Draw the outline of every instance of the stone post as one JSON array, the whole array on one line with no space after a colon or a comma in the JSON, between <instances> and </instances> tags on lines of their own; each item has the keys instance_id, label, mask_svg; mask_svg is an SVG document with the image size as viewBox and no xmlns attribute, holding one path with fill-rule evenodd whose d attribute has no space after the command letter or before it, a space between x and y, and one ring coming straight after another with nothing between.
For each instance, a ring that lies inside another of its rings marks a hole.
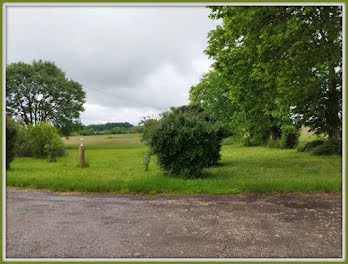
<instances>
[{"instance_id":1,"label":"stone post","mask_svg":"<svg viewBox=\"0 0 348 264\"><path fill-rule=\"evenodd\" d=\"M84 167L85 165L85 160L84 149L83 140L81 137L80 141L81 143L79 147L79 161L80 161L79 163L80 167Z\"/></svg>"}]
</instances>

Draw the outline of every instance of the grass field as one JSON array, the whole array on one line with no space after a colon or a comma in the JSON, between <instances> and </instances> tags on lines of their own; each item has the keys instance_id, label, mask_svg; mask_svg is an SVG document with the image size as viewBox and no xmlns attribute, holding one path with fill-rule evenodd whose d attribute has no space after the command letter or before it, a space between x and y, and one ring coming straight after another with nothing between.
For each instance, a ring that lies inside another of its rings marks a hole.
<instances>
[{"instance_id":1,"label":"grass field","mask_svg":"<svg viewBox=\"0 0 348 264\"><path fill-rule=\"evenodd\" d=\"M85 155L90 167L84 168L78 168L78 147L80 137L71 137L64 141L67 151L67 155L59 158L56 163L49 163L45 159L23 158L16 158L11 165L12 169L7 172L7 186L49 189L59 191L102 192L141 194L154 194L158 193L171 194L195 194L199 193L222 194L247 192L268 193L291 192L333 192L340 193L342 184L341 161L341 156L313 156L308 153L297 152L293 150L273 149L265 147L245 147L238 143L222 145L222 159L217 167L204 170L204 178L189 180L165 176L156 163L155 157L150 161L149 171L145 172L143 164L143 153L148 150L140 140L140 135L134 134L124 135L114 135L88 136L84 137ZM309 135L304 135L301 140L305 142Z\"/></svg>"}]
</instances>

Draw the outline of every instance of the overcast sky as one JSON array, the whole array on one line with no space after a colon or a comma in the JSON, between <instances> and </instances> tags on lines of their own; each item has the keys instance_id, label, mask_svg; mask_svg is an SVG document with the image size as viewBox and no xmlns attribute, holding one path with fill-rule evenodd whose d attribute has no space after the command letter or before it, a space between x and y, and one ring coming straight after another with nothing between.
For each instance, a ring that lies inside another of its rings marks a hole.
<instances>
[{"instance_id":1,"label":"overcast sky","mask_svg":"<svg viewBox=\"0 0 348 264\"><path fill-rule=\"evenodd\" d=\"M22 61L30 63L34 60L52 60L72 79L81 83L87 94L87 101L84 106L85 110L81 115L82 124L92 124L127 121L135 125L145 116L155 115L172 106L179 106L188 103L189 89L199 81L201 75L209 70L211 62L203 52L207 45L207 33L216 26L216 22L208 18L209 9L202 7L8 7L7 20L7 63Z\"/></svg>"}]
</instances>

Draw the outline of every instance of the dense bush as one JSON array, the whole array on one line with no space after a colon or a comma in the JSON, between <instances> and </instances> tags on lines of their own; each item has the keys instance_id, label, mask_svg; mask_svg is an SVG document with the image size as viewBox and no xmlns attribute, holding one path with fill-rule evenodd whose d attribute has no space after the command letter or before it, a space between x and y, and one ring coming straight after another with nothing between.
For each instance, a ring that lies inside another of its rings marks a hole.
<instances>
[{"instance_id":1,"label":"dense bush","mask_svg":"<svg viewBox=\"0 0 348 264\"><path fill-rule=\"evenodd\" d=\"M150 134L149 144L153 153L157 155L157 159L160 166L167 171L173 174L187 178L195 178L201 176L201 170L206 167L216 165L220 157L221 142L224 136L224 133L219 123L212 120L199 106L184 106L176 108L171 108L171 110L162 114L162 118Z\"/></svg>"},{"instance_id":2,"label":"dense bush","mask_svg":"<svg viewBox=\"0 0 348 264\"><path fill-rule=\"evenodd\" d=\"M59 136L58 132L56 128L46 123L41 123L32 127L31 124L28 129L28 134L29 144L34 157L42 158L44 157L48 157L49 161L55 161L55 158L64 154L64 146L62 141Z\"/></svg>"},{"instance_id":3,"label":"dense bush","mask_svg":"<svg viewBox=\"0 0 348 264\"><path fill-rule=\"evenodd\" d=\"M298 144L299 142L300 130L294 126L290 125L285 125L283 126L282 127L282 132L280 141L280 145L282 148L291 149L295 148Z\"/></svg>"},{"instance_id":4,"label":"dense bush","mask_svg":"<svg viewBox=\"0 0 348 264\"><path fill-rule=\"evenodd\" d=\"M28 129L27 129L22 126L18 126L18 133L17 140L16 155L19 157L31 157L33 156L30 143L29 144L30 138L28 133Z\"/></svg>"},{"instance_id":5,"label":"dense bush","mask_svg":"<svg viewBox=\"0 0 348 264\"><path fill-rule=\"evenodd\" d=\"M313 148L312 153L314 155L332 155L336 154L338 155L342 155L342 141L338 139L332 139L324 142L324 143Z\"/></svg>"},{"instance_id":6,"label":"dense bush","mask_svg":"<svg viewBox=\"0 0 348 264\"><path fill-rule=\"evenodd\" d=\"M6 116L6 170L10 168L10 164L13 160L15 156L16 146L17 130L17 126L15 122L8 116Z\"/></svg>"}]
</instances>

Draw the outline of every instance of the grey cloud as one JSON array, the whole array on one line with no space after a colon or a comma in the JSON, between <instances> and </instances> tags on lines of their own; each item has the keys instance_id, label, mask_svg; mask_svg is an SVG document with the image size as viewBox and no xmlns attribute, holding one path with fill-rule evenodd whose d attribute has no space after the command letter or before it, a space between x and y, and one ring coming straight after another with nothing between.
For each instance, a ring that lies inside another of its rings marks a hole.
<instances>
[{"instance_id":1,"label":"grey cloud","mask_svg":"<svg viewBox=\"0 0 348 264\"><path fill-rule=\"evenodd\" d=\"M98 110L103 112L107 108L115 109L133 108L138 110L128 111L132 118L144 108L148 108L157 111L176 105L187 103L189 87L199 81L199 76L208 69L210 62L206 56L202 53L207 44L206 39L208 31L214 28L217 23L208 18L209 10L203 7L59 7L10 7L8 11L7 27L8 33L7 46L8 62L26 61L30 62L34 59L52 60L67 73L68 77L82 83L87 93L87 104L85 108L98 105L105 107ZM90 122L86 111L82 116L82 122Z\"/></svg>"}]
</instances>

